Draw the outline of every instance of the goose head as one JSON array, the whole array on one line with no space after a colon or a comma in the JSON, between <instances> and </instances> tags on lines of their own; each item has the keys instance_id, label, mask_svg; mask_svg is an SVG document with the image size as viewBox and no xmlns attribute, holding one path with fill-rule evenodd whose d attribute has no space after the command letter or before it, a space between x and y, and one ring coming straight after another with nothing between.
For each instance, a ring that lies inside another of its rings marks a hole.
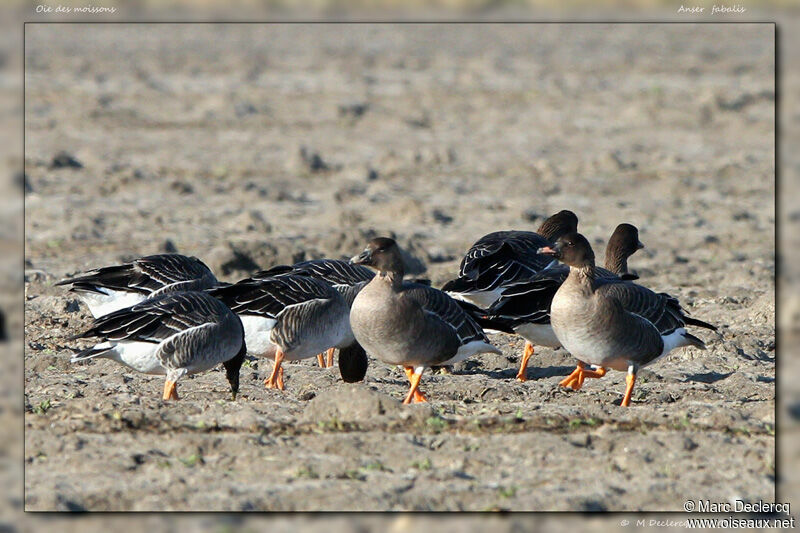
<instances>
[{"instance_id":1,"label":"goose head","mask_svg":"<svg viewBox=\"0 0 800 533\"><path fill-rule=\"evenodd\" d=\"M567 210L563 210L546 219L538 228L537 233L552 242L562 235L577 231L578 219L576 215L571 211Z\"/></svg>"},{"instance_id":2,"label":"goose head","mask_svg":"<svg viewBox=\"0 0 800 533\"><path fill-rule=\"evenodd\" d=\"M639 236L638 229L634 225L623 223L617 226L608 242L606 254L612 253L620 257L631 257L636 251L645 247L643 243L639 240Z\"/></svg>"},{"instance_id":3,"label":"goose head","mask_svg":"<svg viewBox=\"0 0 800 533\"><path fill-rule=\"evenodd\" d=\"M576 232L571 232L558 238L554 246L543 247L538 249L538 253L550 256L569 266L581 269L594 266L595 257L589 241L582 235Z\"/></svg>"},{"instance_id":4,"label":"goose head","mask_svg":"<svg viewBox=\"0 0 800 533\"><path fill-rule=\"evenodd\" d=\"M393 274L395 278L402 279L404 272L404 267L402 258L399 247L393 239L385 237L379 237L371 239L362 253L354 257L349 261L353 264L362 265L376 269L382 274Z\"/></svg>"}]
</instances>

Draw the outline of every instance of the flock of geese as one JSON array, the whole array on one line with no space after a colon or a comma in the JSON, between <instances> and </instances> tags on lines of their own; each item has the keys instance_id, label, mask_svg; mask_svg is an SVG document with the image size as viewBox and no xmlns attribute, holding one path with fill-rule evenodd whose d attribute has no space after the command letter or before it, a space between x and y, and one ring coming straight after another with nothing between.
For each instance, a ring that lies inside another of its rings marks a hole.
<instances>
[{"instance_id":1,"label":"flock of geese","mask_svg":"<svg viewBox=\"0 0 800 533\"><path fill-rule=\"evenodd\" d=\"M204 371L222 363L234 400L239 388L239 370L247 354L275 361L264 386L284 390L283 363L316 356L321 367L332 367L334 351L338 347L340 375L345 382L363 381L370 356L390 365L402 366L410 383L404 403L427 401L419 386L424 370L434 366L447 366L482 353L501 353L489 340L486 331L514 333L526 340L517 379L523 382L534 345L565 348L578 361L575 370L559 384L579 391L586 378L601 378L609 368L628 372L621 406L629 406L637 372L678 347L691 346L705 350L705 342L686 331L686 326L717 328L687 315L676 298L632 282L639 277L627 267L627 259L643 246L633 225L619 224L606 246L605 268L597 267L589 241L577 231L578 218L566 209L545 220L537 231L503 231L486 234L466 252L457 277L437 290L424 281L405 281L402 254L395 240L376 237L352 260L321 259L274 267L232 284L220 282L200 259L177 254L150 255L125 264L99 268L60 282L80 297L95 318L90 329L71 338L100 338L99 343L72 356L72 363L101 357L114 360L142 373L166 375L163 400L178 399L176 383L183 376Z\"/></svg>"}]
</instances>

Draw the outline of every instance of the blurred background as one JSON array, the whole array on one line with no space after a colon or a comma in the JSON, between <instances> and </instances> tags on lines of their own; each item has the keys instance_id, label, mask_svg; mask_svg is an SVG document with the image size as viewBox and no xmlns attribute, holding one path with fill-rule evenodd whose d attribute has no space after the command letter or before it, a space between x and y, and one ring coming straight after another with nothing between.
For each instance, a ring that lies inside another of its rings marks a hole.
<instances>
[{"instance_id":1,"label":"blurred background","mask_svg":"<svg viewBox=\"0 0 800 533\"><path fill-rule=\"evenodd\" d=\"M778 196L779 252L778 342L779 352L777 378L780 397L778 421L779 452L777 461L779 501L799 501L800 481L799 470L800 386L785 378L800 369L795 346L800 338L800 298L796 295L800 276L797 229L800 224L800 205L793 201L800 191L800 156L792 149L800 140L800 116L796 106L800 89L797 55L800 13L791 1L747 3L747 14L723 19L731 22L776 20L780 45L779 110L779 181ZM335 19L368 20L381 19L450 20L634 20L719 21L720 17L678 15L676 3L659 1L590 3L586 2L462 2L457 0L417 6L407 3L354 3L343 0L339 2L314 2L303 10L278 2L228 2L223 6L213 2L148 1L107 3L117 8L116 14L90 20L260 20ZM0 421L10 428L22 428L22 284L24 271L22 249L24 179L22 169L22 80L21 65L22 21L65 19L35 15L35 2L6 3L1 35L0 108L3 114L2 161L7 179L0 185L3 223L0 227L2 279L0 298L6 364L0 378L3 403L0 407ZM482 530L490 526L501 531L551 529L556 521L573 520L588 528L600 530L619 523L623 516L587 520L582 517L475 517L445 521L437 517L372 517L355 520L361 530L408 531L432 525L453 530ZM20 435L7 434L0 442L0 482L16 489L0 502L7 526L13 530L21 517L23 457ZM259 518L184 517L166 520L161 517L127 518L125 525L133 530L174 529L208 531L258 529L264 524ZM281 518L269 522L274 530L348 530L354 525L349 518L336 517L330 525L324 517ZM28 516L35 524L68 529L106 528L111 517L96 517L88 523ZM713 2L696 2L710 7ZM60 2L64 6L81 2Z\"/></svg>"}]
</instances>

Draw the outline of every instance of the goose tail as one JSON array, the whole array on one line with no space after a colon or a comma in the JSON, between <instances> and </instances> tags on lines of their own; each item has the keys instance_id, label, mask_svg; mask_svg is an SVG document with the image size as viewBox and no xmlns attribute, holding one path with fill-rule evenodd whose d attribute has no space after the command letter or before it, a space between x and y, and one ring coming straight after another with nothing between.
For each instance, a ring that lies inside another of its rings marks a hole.
<instances>
[{"instance_id":1,"label":"goose tail","mask_svg":"<svg viewBox=\"0 0 800 533\"><path fill-rule=\"evenodd\" d=\"M103 357L109 355L113 351L114 347L109 343L105 342L79 352L73 355L70 362L74 363L91 359L98 357Z\"/></svg>"}]
</instances>

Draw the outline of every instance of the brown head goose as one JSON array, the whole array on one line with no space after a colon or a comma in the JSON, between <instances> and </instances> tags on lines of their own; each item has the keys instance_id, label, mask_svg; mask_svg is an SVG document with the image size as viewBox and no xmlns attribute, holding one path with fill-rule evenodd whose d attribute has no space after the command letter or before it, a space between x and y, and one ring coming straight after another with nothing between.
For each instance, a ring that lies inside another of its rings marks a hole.
<instances>
[{"instance_id":1,"label":"brown head goose","mask_svg":"<svg viewBox=\"0 0 800 533\"><path fill-rule=\"evenodd\" d=\"M175 292L155 296L131 307L116 311L96 319L90 329L72 338L100 337L102 341L93 347L76 354L71 361L78 362L98 358L106 358L122 363L140 373L167 375L162 399L178 399L176 381L184 375L205 371L220 363L224 365L234 400L239 389L239 371L246 353L242 324L238 317L221 302L202 292Z\"/></svg>"},{"instance_id":2,"label":"brown head goose","mask_svg":"<svg viewBox=\"0 0 800 533\"><path fill-rule=\"evenodd\" d=\"M598 278L594 262L594 254L588 241L580 233L570 233L559 238L554 246L541 248L540 252L552 256L570 267L569 274L553 298L550 315L553 330L560 343L579 361L576 370L560 384L579 390L585 377L602 377L608 368L627 372L627 386L621 405L628 407L638 370L656 361L676 348L690 346L706 349L703 341L687 332L684 326L690 324L716 329L709 324L687 317L674 297L664 294L658 294L634 283L618 279ZM585 370L586 363L597 366L597 370Z\"/></svg>"},{"instance_id":3,"label":"brown head goose","mask_svg":"<svg viewBox=\"0 0 800 533\"><path fill-rule=\"evenodd\" d=\"M217 285L218 281L209 268L199 259L178 254L158 254L139 258L129 263L99 268L88 272L80 276L63 280L55 285L71 285L70 291L75 292L87 305L93 316L98 317L131 306L155 295L178 291L203 290Z\"/></svg>"},{"instance_id":4,"label":"brown head goose","mask_svg":"<svg viewBox=\"0 0 800 533\"><path fill-rule=\"evenodd\" d=\"M376 238L371 240L363 252L352 259L353 263L372 267L380 272L356 296L350 312L350 321L355 337L368 353L385 363L402 366L412 384L403 403L426 401L418 390L420 378L426 367L452 364L479 353L502 353L490 343L478 323L444 292L423 284L403 281L404 267L399 248L393 239L387 238Z\"/></svg>"},{"instance_id":5,"label":"brown head goose","mask_svg":"<svg viewBox=\"0 0 800 533\"><path fill-rule=\"evenodd\" d=\"M282 265L254 274L252 279L260 279L280 275L305 275L326 282L335 288L344 298L349 309L360 290L374 277L375 273L367 267L352 264L347 261L328 258L298 262L291 266ZM327 361L323 359L323 354L318 354L317 359L320 367L331 367L333 363L334 348L330 347L327 352ZM340 360L340 366L344 363Z\"/></svg>"},{"instance_id":6,"label":"brown head goose","mask_svg":"<svg viewBox=\"0 0 800 533\"><path fill-rule=\"evenodd\" d=\"M622 279L627 280L636 280L639 276L634 272L628 270L627 259L638 250L644 248L644 244L639 240L638 228L628 223L622 223L617 226L607 244L604 263L605 269L613 273Z\"/></svg>"},{"instance_id":7,"label":"brown head goose","mask_svg":"<svg viewBox=\"0 0 800 533\"><path fill-rule=\"evenodd\" d=\"M350 310L341 294L325 282L306 276L285 274L261 279L248 278L229 286L210 289L210 293L230 307L241 319L249 352L254 356L274 358L273 371L265 381L265 387L284 390L282 363L284 359L291 361L312 357L332 347L340 348L340 369L344 380L350 382L362 380L367 368L367 356L354 338L349 319Z\"/></svg>"},{"instance_id":8,"label":"brown head goose","mask_svg":"<svg viewBox=\"0 0 800 533\"><path fill-rule=\"evenodd\" d=\"M502 295L485 313L487 319L495 323L504 324L526 340L523 355L516 378L522 382L526 381L526 376L528 361L533 354L535 345L556 348L562 346L550 324L550 307L554 295L569 273L569 266L557 265L544 270L531 280L517 283L504 289ZM637 227L628 224L619 224L607 243L606 257L612 260L606 262L606 269L596 268L596 276L605 279L619 279L619 274L627 274L627 258L643 246L639 240Z\"/></svg>"},{"instance_id":9,"label":"brown head goose","mask_svg":"<svg viewBox=\"0 0 800 533\"><path fill-rule=\"evenodd\" d=\"M468 301L482 308L488 307L501 295L504 286L529 279L552 263L551 259L538 253L538 248L550 245L560 235L577 230L578 218L572 211L562 210L544 221L535 233L528 231L501 231L488 234L479 239L467 252L461 263L458 277L446 283L441 289L455 298Z\"/></svg>"}]
</instances>

